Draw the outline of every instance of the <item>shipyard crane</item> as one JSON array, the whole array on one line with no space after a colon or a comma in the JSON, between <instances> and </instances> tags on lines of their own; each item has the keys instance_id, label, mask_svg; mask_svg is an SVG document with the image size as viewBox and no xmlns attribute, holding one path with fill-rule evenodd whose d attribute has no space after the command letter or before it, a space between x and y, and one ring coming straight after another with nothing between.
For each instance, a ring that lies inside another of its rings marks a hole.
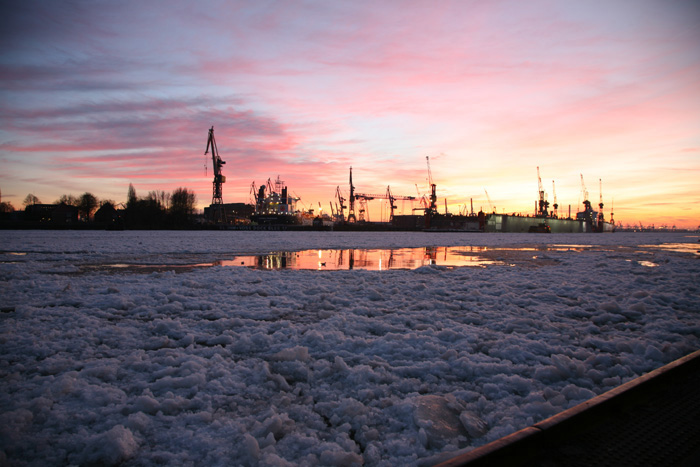
<instances>
[{"instance_id":1,"label":"shipyard crane","mask_svg":"<svg viewBox=\"0 0 700 467\"><path fill-rule=\"evenodd\" d=\"M390 203L391 214L390 217L390 221L393 221L394 216L394 212L396 208L395 200L408 201L412 201L416 199L416 198L412 196L408 196L394 195L391 193L390 186L387 186L387 194L386 196Z\"/></svg>"},{"instance_id":2,"label":"shipyard crane","mask_svg":"<svg viewBox=\"0 0 700 467\"><path fill-rule=\"evenodd\" d=\"M387 190L385 194L370 194L358 193L354 195L356 199L361 201L366 205L366 201L369 201L377 199L384 199L389 200L391 211L390 217L390 221L393 220L394 215L394 211L396 208L395 200L400 200L405 201L407 200L412 201L416 199L416 198L412 196L408 196L394 195L391 193L390 186L387 186ZM361 215L362 219L365 218Z\"/></svg>"},{"instance_id":3,"label":"shipyard crane","mask_svg":"<svg viewBox=\"0 0 700 467\"><path fill-rule=\"evenodd\" d=\"M249 200L256 208L257 210L258 200L258 194L256 186L255 181L251 183L249 196L250 196Z\"/></svg>"},{"instance_id":4,"label":"shipyard crane","mask_svg":"<svg viewBox=\"0 0 700 467\"><path fill-rule=\"evenodd\" d=\"M585 185L583 176L584 175L580 174L581 180L581 194L583 198L583 203L586 210L590 210L591 208L591 204L588 198L589 195Z\"/></svg>"},{"instance_id":5,"label":"shipyard crane","mask_svg":"<svg viewBox=\"0 0 700 467\"><path fill-rule=\"evenodd\" d=\"M485 193L487 198L488 204L489 209L494 213L496 212L496 207L493 205L486 189L484 188Z\"/></svg>"},{"instance_id":6,"label":"shipyard crane","mask_svg":"<svg viewBox=\"0 0 700 467\"><path fill-rule=\"evenodd\" d=\"M431 191L430 198L430 202L428 210L431 214L437 214L437 208L436 201L437 203L436 188L436 184L433 183L433 180L430 165L429 156L426 156L427 165L428 173L428 180Z\"/></svg>"},{"instance_id":7,"label":"shipyard crane","mask_svg":"<svg viewBox=\"0 0 700 467\"><path fill-rule=\"evenodd\" d=\"M416 208L412 208L413 211L419 210L424 212L429 209L429 202L427 196L421 193L419 189L417 184L415 184L415 186L418 198L419 204L420 207Z\"/></svg>"},{"instance_id":8,"label":"shipyard crane","mask_svg":"<svg viewBox=\"0 0 700 467\"><path fill-rule=\"evenodd\" d=\"M348 207L344 204L345 200L345 199L342 195L339 186L337 186L336 192L336 196L338 200L339 207L337 207L337 214L339 214L340 220L344 222L345 221L344 212L344 210Z\"/></svg>"},{"instance_id":9,"label":"shipyard crane","mask_svg":"<svg viewBox=\"0 0 700 467\"><path fill-rule=\"evenodd\" d=\"M555 182L556 181L552 180L553 192L553 210L552 217L557 218L558 216L558 205L556 193L555 188Z\"/></svg>"},{"instance_id":10,"label":"shipyard crane","mask_svg":"<svg viewBox=\"0 0 700 467\"><path fill-rule=\"evenodd\" d=\"M602 179L599 179L599 208L598 219L599 225L602 229L602 224L604 221L603 207L604 207L603 199L602 194Z\"/></svg>"},{"instance_id":11,"label":"shipyard crane","mask_svg":"<svg viewBox=\"0 0 700 467\"><path fill-rule=\"evenodd\" d=\"M549 203L546 199L546 194L543 187L540 175L539 167L537 167L538 184L539 200L539 206L537 210L537 215L541 217L548 217L548 211Z\"/></svg>"},{"instance_id":12,"label":"shipyard crane","mask_svg":"<svg viewBox=\"0 0 700 467\"><path fill-rule=\"evenodd\" d=\"M367 199L360 197L355 196L359 203L359 217L358 221L361 222L370 222L368 209L367 208ZM365 213L367 213L367 217L365 220Z\"/></svg>"},{"instance_id":13,"label":"shipyard crane","mask_svg":"<svg viewBox=\"0 0 700 467\"><path fill-rule=\"evenodd\" d=\"M344 214L342 210L339 206L337 202L335 202L335 205L336 215L338 218L337 220L341 221L339 222L343 222L345 221L344 216Z\"/></svg>"},{"instance_id":14,"label":"shipyard crane","mask_svg":"<svg viewBox=\"0 0 700 467\"><path fill-rule=\"evenodd\" d=\"M211 149L212 162L214 174L213 185L213 191L211 207L211 214L213 223L226 223L226 216L223 204L222 191L222 185L226 180L225 176L221 173L221 168L225 163L219 155L214 135L214 127L212 126L209 131L207 143L204 155L206 156ZM205 164L205 172L206 170L206 162Z\"/></svg>"},{"instance_id":15,"label":"shipyard crane","mask_svg":"<svg viewBox=\"0 0 700 467\"><path fill-rule=\"evenodd\" d=\"M610 219L610 223L614 225L614 200L613 198L611 205Z\"/></svg>"},{"instance_id":16,"label":"shipyard crane","mask_svg":"<svg viewBox=\"0 0 700 467\"><path fill-rule=\"evenodd\" d=\"M349 202L349 208L347 222L356 222L355 211L354 205L355 199L354 187L352 179L352 167L350 167L349 180L350 189Z\"/></svg>"}]
</instances>

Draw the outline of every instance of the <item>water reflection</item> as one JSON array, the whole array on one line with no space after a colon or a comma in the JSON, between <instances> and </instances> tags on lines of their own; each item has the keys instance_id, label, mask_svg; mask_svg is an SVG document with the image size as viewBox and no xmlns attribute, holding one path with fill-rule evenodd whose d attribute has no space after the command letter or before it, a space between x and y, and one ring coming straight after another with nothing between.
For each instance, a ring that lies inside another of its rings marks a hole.
<instances>
[{"instance_id":1,"label":"water reflection","mask_svg":"<svg viewBox=\"0 0 700 467\"><path fill-rule=\"evenodd\" d=\"M639 245L640 248L657 248L662 250L669 251L684 253L689 253L696 254L700 253L700 245L697 243L664 243L666 244L652 245Z\"/></svg>"},{"instance_id":2,"label":"water reflection","mask_svg":"<svg viewBox=\"0 0 700 467\"><path fill-rule=\"evenodd\" d=\"M293 252L274 252L263 255L257 255L237 256L229 260L218 261L217 264L223 266L240 266L261 269L276 270L280 269L309 270L350 270L354 269L371 270L414 269L424 266L432 265L451 267L475 266L480 267L505 263L481 257L479 253L485 251L486 247L426 247L422 248L376 249L342 249L308 250Z\"/></svg>"}]
</instances>

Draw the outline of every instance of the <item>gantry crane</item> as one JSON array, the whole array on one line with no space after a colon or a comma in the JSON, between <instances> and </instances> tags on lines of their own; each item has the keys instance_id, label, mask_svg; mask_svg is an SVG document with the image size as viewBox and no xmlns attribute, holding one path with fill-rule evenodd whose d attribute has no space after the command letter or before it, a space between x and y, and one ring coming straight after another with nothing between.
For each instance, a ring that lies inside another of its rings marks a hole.
<instances>
[{"instance_id":1,"label":"gantry crane","mask_svg":"<svg viewBox=\"0 0 700 467\"><path fill-rule=\"evenodd\" d=\"M213 191L211 207L211 214L213 223L226 223L226 216L223 204L222 191L222 185L226 180L225 176L221 173L221 168L225 163L219 155L214 136L214 126L209 129L207 144L204 155L206 156L211 149L212 162L214 174L213 185ZM206 169L206 158L205 160L205 171Z\"/></svg>"},{"instance_id":2,"label":"gantry crane","mask_svg":"<svg viewBox=\"0 0 700 467\"><path fill-rule=\"evenodd\" d=\"M553 192L553 210L552 217L557 218L558 216L558 205L556 193L555 188L555 182L556 181L552 180Z\"/></svg>"},{"instance_id":3,"label":"gantry crane","mask_svg":"<svg viewBox=\"0 0 700 467\"><path fill-rule=\"evenodd\" d=\"M395 201L399 200L406 201L413 201L417 197L411 196L393 195L390 189L390 186L387 186L386 194L381 195L379 194L363 194L361 193L355 194L355 198L359 200L366 201L377 199L385 199L389 201L390 207L390 222L393 220L396 207Z\"/></svg>"}]
</instances>

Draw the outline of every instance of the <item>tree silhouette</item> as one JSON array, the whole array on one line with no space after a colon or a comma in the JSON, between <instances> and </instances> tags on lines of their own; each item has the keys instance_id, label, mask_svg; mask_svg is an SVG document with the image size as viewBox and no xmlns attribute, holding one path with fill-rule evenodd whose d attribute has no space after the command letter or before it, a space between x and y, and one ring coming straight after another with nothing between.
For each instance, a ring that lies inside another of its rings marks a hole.
<instances>
[{"instance_id":1,"label":"tree silhouette","mask_svg":"<svg viewBox=\"0 0 700 467\"><path fill-rule=\"evenodd\" d=\"M92 194L87 192L80 196L78 207L80 213L86 221L90 222L92 214L96 211L98 205L98 199Z\"/></svg>"},{"instance_id":2,"label":"tree silhouette","mask_svg":"<svg viewBox=\"0 0 700 467\"><path fill-rule=\"evenodd\" d=\"M189 224L190 218L194 212L196 199L195 193L190 191L186 188L177 188L170 197L170 219L173 226L180 227Z\"/></svg>"},{"instance_id":3,"label":"tree silhouette","mask_svg":"<svg viewBox=\"0 0 700 467\"><path fill-rule=\"evenodd\" d=\"M26 207L30 205L40 204L41 202L38 197L30 193L25 198L22 204Z\"/></svg>"}]
</instances>

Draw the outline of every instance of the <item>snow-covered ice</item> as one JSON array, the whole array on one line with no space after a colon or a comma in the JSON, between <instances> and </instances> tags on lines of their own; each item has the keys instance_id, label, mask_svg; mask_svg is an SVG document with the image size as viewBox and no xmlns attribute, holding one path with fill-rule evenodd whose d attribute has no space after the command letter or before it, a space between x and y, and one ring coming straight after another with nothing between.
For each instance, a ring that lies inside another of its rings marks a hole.
<instances>
[{"instance_id":1,"label":"snow-covered ice","mask_svg":"<svg viewBox=\"0 0 700 467\"><path fill-rule=\"evenodd\" d=\"M0 231L0 462L15 465L103 464L108 465L429 465L460 450L479 446L557 413L700 348L700 268L698 235L633 233L560 235L297 232L135 232ZM230 266L184 267L225 261L239 255L310 249L425 247L429 246L486 246L485 255L498 263L484 267L425 266L411 270L262 270ZM100 267L117 264L159 265L150 269Z\"/></svg>"}]
</instances>

